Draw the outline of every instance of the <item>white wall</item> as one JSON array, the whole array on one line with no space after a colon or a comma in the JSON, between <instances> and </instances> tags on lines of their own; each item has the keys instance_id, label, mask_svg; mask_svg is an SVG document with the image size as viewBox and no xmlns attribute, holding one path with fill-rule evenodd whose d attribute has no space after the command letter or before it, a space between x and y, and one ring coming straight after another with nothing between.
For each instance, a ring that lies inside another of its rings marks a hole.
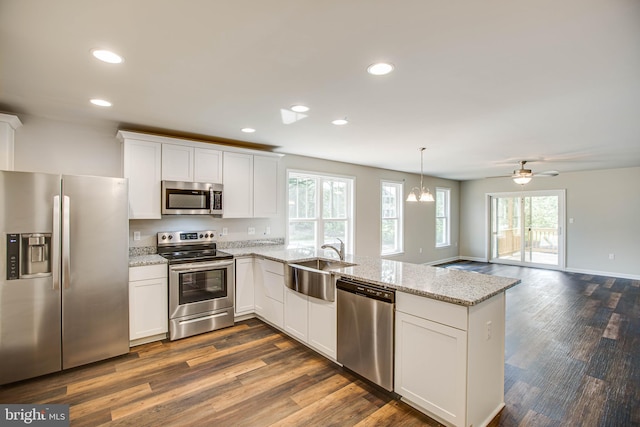
<instances>
[{"instance_id":1,"label":"white wall","mask_svg":"<svg viewBox=\"0 0 640 427\"><path fill-rule=\"evenodd\" d=\"M286 168L306 171L355 177L355 197L356 201L355 218L355 254L365 256L380 257L380 221L381 209L380 186L382 180L405 181L404 190L406 196L412 187L419 186L419 175L325 160L300 156L288 155L283 158L282 163ZM458 257L459 191L459 182L425 176L424 184L434 195L436 186L451 188L451 211L452 217L451 236L452 246L445 248L435 248L435 203L404 203L404 236L405 250L404 254L387 258L400 261L418 263L431 263Z\"/></svg>"},{"instance_id":2,"label":"white wall","mask_svg":"<svg viewBox=\"0 0 640 427\"><path fill-rule=\"evenodd\" d=\"M521 190L525 191L566 189L566 239L566 267L569 271L615 275L635 278L640 277L640 191L638 185L640 181L640 167L619 169L568 173L561 173L558 177L535 178ZM460 190L460 235L460 256L473 259L486 259L487 237L486 193L495 192L512 192L522 189L509 178L499 179L488 179L462 182ZM615 254L615 260L608 260L611 253ZM568 218L573 218L575 222L569 223Z\"/></svg>"},{"instance_id":3,"label":"white wall","mask_svg":"<svg viewBox=\"0 0 640 427\"><path fill-rule=\"evenodd\" d=\"M117 127L102 123L79 123L65 122L26 115L19 115L23 125L15 131L15 170L22 171L80 175L88 175L122 177L121 143L115 138Z\"/></svg>"},{"instance_id":4,"label":"white wall","mask_svg":"<svg viewBox=\"0 0 640 427\"><path fill-rule=\"evenodd\" d=\"M279 201L283 214L277 218L263 219L216 219L209 217L186 217L166 216L159 220L130 220L130 246L155 246L156 233L160 231L206 229L212 228L221 231L222 227L228 228L229 235L219 239L228 241L286 237L286 169L292 169L351 176L355 178L356 222L355 254L379 258L380 244L380 180L406 181L405 194L413 187L419 185L419 175L398 172L306 157L287 155L281 160ZM15 169L24 171L107 176L122 176L122 164L121 143L116 139L117 127L102 123L82 123L64 122L34 116L20 115L23 126L15 131ZM405 262L429 263L456 258L458 254L458 240L459 182L425 176L425 184L435 193L435 186L451 188L452 246L447 248L435 248L435 204L405 204L405 253L391 258ZM141 241L133 241L133 231L140 231ZM247 227L255 227L256 235L248 235ZM268 226L272 230L270 235L263 234Z\"/></svg>"}]
</instances>

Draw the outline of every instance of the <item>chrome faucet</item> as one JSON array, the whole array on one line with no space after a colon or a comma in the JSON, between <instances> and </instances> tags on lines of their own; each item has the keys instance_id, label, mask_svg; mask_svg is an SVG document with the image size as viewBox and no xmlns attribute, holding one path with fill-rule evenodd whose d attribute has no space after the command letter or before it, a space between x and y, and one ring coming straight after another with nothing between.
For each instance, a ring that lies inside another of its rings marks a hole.
<instances>
[{"instance_id":1,"label":"chrome faucet","mask_svg":"<svg viewBox=\"0 0 640 427\"><path fill-rule=\"evenodd\" d=\"M345 246L342 240L338 238L337 239L339 242L339 249L335 247L335 244L325 244L321 246L321 249L333 249L338 255L340 260L344 262L345 256Z\"/></svg>"}]
</instances>

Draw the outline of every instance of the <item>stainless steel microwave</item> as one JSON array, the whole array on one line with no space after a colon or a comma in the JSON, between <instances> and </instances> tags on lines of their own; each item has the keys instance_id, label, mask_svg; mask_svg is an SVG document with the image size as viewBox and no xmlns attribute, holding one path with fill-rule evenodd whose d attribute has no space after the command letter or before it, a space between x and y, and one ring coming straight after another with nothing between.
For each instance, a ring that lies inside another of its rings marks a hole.
<instances>
[{"instance_id":1,"label":"stainless steel microwave","mask_svg":"<svg viewBox=\"0 0 640 427\"><path fill-rule=\"evenodd\" d=\"M222 217L223 211L223 184L218 184L191 182L169 181L162 181L162 206L161 213L173 215L210 215Z\"/></svg>"}]
</instances>

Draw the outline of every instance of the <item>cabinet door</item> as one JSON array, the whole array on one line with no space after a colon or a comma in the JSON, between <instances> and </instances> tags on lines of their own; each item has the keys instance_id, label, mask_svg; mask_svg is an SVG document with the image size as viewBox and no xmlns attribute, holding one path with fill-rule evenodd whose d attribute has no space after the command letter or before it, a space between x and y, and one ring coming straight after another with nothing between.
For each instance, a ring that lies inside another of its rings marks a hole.
<instances>
[{"instance_id":1,"label":"cabinet door","mask_svg":"<svg viewBox=\"0 0 640 427\"><path fill-rule=\"evenodd\" d=\"M194 157L194 182L215 183L223 183L222 171L223 167L222 151L209 149L195 148Z\"/></svg>"},{"instance_id":2,"label":"cabinet door","mask_svg":"<svg viewBox=\"0 0 640 427\"><path fill-rule=\"evenodd\" d=\"M245 218L253 216L253 156L239 153L224 152L223 157L223 182L224 186L223 199L223 209L225 218Z\"/></svg>"},{"instance_id":3,"label":"cabinet door","mask_svg":"<svg viewBox=\"0 0 640 427\"><path fill-rule=\"evenodd\" d=\"M255 310L254 299L254 263L253 258L240 258L235 260L235 314L238 315L251 313Z\"/></svg>"},{"instance_id":4,"label":"cabinet door","mask_svg":"<svg viewBox=\"0 0 640 427\"><path fill-rule=\"evenodd\" d=\"M254 183L253 187L254 191L254 217L274 217L278 215L278 167L279 159L271 157L254 156Z\"/></svg>"},{"instance_id":5,"label":"cabinet door","mask_svg":"<svg viewBox=\"0 0 640 427\"><path fill-rule=\"evenodd\" d=\"M170 144L162 144L162 179L164 180L192 182L194 177L193 164L194 148L186 146Z\"/></svg>"},{"instance_id":6,"label":"cabinet door","mask_svg":"<svg viewBox=\"0 0 640 427\"><path fill-rule=\"evenodd\" d=\"M161 159L162 147L160 143L136 140L124 139L124 177L129 179L129 219L161 219Z\"/></svg>"},{"instance_id":7,"label":"cabinet door","mask_svg":"<svg viewBox=\"0 0 640 427\"><path fill-rule=\"evenodd\" d=\"M130 341L156 335L168 332L168 299L167 278L155 278L130 282L129 287Z\"/></svg>"},{"instance_id":8,"label":"cabinet door","mask_svg":"<svg viewBox=\"0 0 640 427\"><path fill-rule=\"evenodd\" d=\"M466 332L461 330L396 311L396 341L395 382L394 391L413 403L431 413L456 426L465 426L466 390Z\"/></svg>"},{"instance_id":9,"label":"cabinet door","mask_svg":"<svg viewBox=\"0 0 640 427\"><path fill-rule=\"evenodd\" d=\"M335 360L337 357L337 322L336 301L332 302L309 297L309 331L308 336L310 345L327 356Z\"/></svg>"},{"instance_id":10,"label":"cabinet door","mask_svg":"<svg viewBox=\"0 0 640 427\"><path fill-rule=\"evenodd\" d=\"M286 288L284 290L284 328L287 333L306 343L308 340L308 325L309 321L308 316L308 296L299 293L290 289Z\"/></svg>"}]
</instances>

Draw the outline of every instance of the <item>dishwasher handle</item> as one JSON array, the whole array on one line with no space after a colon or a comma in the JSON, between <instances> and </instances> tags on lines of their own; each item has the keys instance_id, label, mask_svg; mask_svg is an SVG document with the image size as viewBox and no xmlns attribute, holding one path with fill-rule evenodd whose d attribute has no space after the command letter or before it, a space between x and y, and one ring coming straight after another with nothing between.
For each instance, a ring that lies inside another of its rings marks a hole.
<instances>
[{"instance_id":1,"label":"dishwasher handle","mask_svg":"<svg viewBox=\"0 0 640 427\"><path fill-rule=\"evenodd\" d=\"M395 303L395 290L372 284L344 278L339 278L336 282L336 289L364 297L373 299L392 304Z\"/></svg>"}]
</instances>

